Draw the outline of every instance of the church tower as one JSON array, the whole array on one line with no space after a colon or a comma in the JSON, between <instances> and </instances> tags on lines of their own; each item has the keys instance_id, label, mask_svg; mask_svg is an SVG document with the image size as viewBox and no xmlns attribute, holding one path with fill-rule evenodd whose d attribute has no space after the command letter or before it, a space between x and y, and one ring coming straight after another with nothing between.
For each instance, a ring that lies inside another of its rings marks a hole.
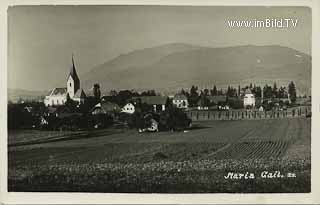
<instances>
[{"instance_id":1,"label":"church tower","mask_svg":"<svg viewBox=\"0 0 320 205\"><path fill-rule=\"evenodd\" d=\"M80 80L77 74L76 69L74 63L74 58L72 54L72 64L68 78L67 83L67 92L72 100L75 94L80 88Z\"/></svg>"}]
</instances>

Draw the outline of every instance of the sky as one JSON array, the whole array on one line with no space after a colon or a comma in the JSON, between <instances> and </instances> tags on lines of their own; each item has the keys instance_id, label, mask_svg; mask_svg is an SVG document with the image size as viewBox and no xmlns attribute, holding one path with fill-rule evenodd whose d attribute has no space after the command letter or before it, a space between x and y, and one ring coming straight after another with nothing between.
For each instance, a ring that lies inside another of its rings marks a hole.
<instances>
[{"instance_id":1,"label":"sky","mask_svg":"<svg viewBox=\"0 0 320 205\"><path fill-rule=\"evenodd\" d=\"M222 47L242 45L279 45L289 47L311 55L311 10L306 7L222 7L208 6L204 7L194 6L79 6L67 6L14 6L7 9L8 19L8 88L32 90L48 90L57 87L65 87L61 84L67 77L71 64L71 56L74 54L77 71L80 77L94 67L120 55L136 50L171 43L182 43L212 47ZM272 19L289 18L298 19L297 27L283 28L229 28L227 22L229 20L241 20L264 19L267 18Z\"/></svg>"}]
</instances>

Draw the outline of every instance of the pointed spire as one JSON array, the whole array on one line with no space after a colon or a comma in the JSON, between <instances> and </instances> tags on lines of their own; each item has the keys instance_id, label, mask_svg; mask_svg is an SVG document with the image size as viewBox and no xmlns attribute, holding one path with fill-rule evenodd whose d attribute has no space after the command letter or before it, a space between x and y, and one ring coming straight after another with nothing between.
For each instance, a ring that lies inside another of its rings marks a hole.
<instances>
[{"instance_id":1,"label":"pointed spire","mask_svg":"<svg viewBox=\"0 0 320 205\"><path fill-rule=\"evenodd\" d=\"M76 71L74 60L74 55L72 52L72 65L70 69L70 73L71 77L75 80L78 80L79 79Z\"/></svg>"},{"instance_id":2,"label":"pointed spire","mask_svg":"<svg viewBox=\"0 0 320 205\"><path fill-rule=\"evenodd\" d=\"M75 67L74 64L74 54L72 52L72 63L73 67Z\"/></svg>"},{"instance_id":3,"label":"pointed spire","mask_svg":"<svg viewBox=\"0 0 320 205\"><path fill-rule=\"evenodd\" d=\"M70 75L73 80L74 82L74 94L80 87L80 80L77 74L74 61L74 55L72 52L72 65L70 69L70 72L69 77Z\"/></svg>"}]
</instances>

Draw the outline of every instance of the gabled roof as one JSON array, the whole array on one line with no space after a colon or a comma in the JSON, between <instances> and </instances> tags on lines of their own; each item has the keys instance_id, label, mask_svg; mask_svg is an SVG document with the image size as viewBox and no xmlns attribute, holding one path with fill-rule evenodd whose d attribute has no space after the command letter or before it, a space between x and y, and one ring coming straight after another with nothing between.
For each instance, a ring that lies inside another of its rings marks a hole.
<instances>
[{"instance_id":1,"label":"gabled roof","mask_svg":"<svg viewBox=\"0 0 320 205\"><path fill-rule=\"evenodd\" d=\"M128 106L132 106L135 107L133 103L129 102L127 103L122 107Z\"/></svg>"},{"instance_id":2,"label":"gabled roof","mask_svg":"<svg viewBox=\"0 0 320 205\"><path fill-rule=\"evenodd\" d=\"M50 92L49 96L63 96L67 95L67 88L55 88Z\"/></svg>"},{"instance_id":3,"label":"gabled roof","mask_svg":"<svg viewBox=\"0 0 320 205\"><path fill-rule=\"evenodd\" d=\"M215 96L209 96L207 97L210 102L213 102L217 104L217 103L222 102L226 102L227 100L227 96L223 95L219 95Z\"/></svg>"},{"instance_id":4,"label":"gabled roof","mask_svg":"<svg viewBox=\"0 0 320 205\"><path fill-rule=\"evenodd\" d=\"M133 100L140 99L141 101L141 103L145 103L151 105L165 105L167 103L167 99L169 99L165 96L140 96L142 97L137 97L133 98Z\"/></svg>"},{"instance_id":5,"label":"gabled roof","mask_svg":"<svg viewBox=\"0 0 320 205\"><path fill-rule=\"evenodd\" d=\"M246 89L245 94L244 92L245 96L247 94L252 94L252 93L251 89L247 88L249 89Z\"/></svg>"},{"instance_id":6,"label":"gabled roof","mask_svg":"<svg viewBox=\"0 0 320 205\"><path fill-rule=\"evenodd\" d=\"M175 97L174 95L173 100L187 100L187 98L184 94L178 93L180 94L175 94Z\"/></svg>"},{"instance_id":7,"label":"gabled roof","mask_svg":"<svg viewBox=\"0 0 320 205\"><path fill-rule=\"evenodd\" d=\"M84 89L78 89L74 96L74 98L85 98L86 96L83 90Z\"/></svg>"}]
</instances>

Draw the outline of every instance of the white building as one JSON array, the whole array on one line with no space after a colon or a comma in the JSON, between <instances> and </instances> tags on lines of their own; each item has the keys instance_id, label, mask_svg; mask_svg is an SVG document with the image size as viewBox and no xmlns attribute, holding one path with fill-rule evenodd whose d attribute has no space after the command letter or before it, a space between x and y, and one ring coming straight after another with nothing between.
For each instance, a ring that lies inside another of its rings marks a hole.
<instances>
[{"instance_id":1,"label":"white building","mask_svg":"<svg viewBox=\"0 0 320 205\"><path fill-rule=\"evenodd\" d=\"M67 81L67 87L63 88L54 88L46 97L45 95L44 104L47 106L56 106L63 105L66 103L68 96L73 100L79 103L84 103L86 96L84 92L80 87L80 80L77 74L74 62L73 55L72 57L72 65Z\"/></svg>"},{"instance_id":2,"label":"white building","mask_svg":"<svg viewBox=\"0 0 320 205\"><path fill-rule=\"evenodd\" d=\"M121 112L128 113L129 114L133 114L135 111L135 107L132 103L128 103L123 107Z\"/></svg>"},{"instance_id":3,"label":"white building","mask_svg":"<svg viewBox=\"0 0 320 205\"><path fill-rule=\"evenodd\" d=\"M52 106L61 105L65 104L67 96L67 89L65 88L54 88L46 97L45 95L44 104L47 106Z\"/></svg>"},{"instance_id":4,"label":"white building","mask_svg":"<svg viewBox=\"0 0 320 205\"><path fill-rule=\"evenodd\" d=\"M178 108L188 108L188 101L186 96L182 94L176 94L173 98L173 105L174 105Z\"/></svg>"},{"instance_id":5,"label":"white building","mask_svg":"<svg viewBox=\"0 0 320 205\"><path fill-rule=\"evenodd\" d=\"M244 94L243 103L244 107L249 107L247 106L254 107L255 107L255 98L254 93L253 95L250 89L247 89Z\"/></svg>"},{"instance_id":6,"label":"white building","mask_svg":"<svg viewBox=\"0 0 320 205\"><path fill-rule=\"evenodd\" d=\"M164 111L166 110L166 106L168 101L168 97L166 96L142 96L138 97L134 97L132 98L135 102L134 101L135 106L139 100L141 102L139 103L151 105L153 107L153 111L155 112L159 112Z\"/></svg>"}]
</instances>

